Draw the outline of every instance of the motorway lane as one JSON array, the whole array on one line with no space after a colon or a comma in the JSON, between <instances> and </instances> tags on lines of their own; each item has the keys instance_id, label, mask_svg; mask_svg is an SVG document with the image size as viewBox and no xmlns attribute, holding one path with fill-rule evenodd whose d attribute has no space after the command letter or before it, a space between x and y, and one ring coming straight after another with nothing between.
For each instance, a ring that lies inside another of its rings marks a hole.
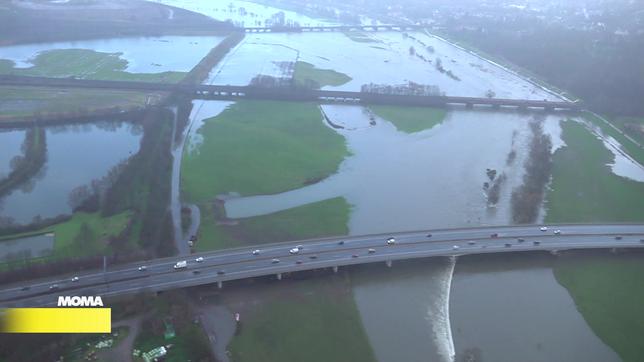
<instances>
[{"instance_id":1,"label":"motorway lane","mask_svg":"<svg viewBox=\"0 0 644 362\"><path fill-rule=\"evenodd\" d=\"M249 270L257 270L274 258L280 258L284 263L293 262L298 258L302 258L303 264L296 267L292 265L284 270L310 269L329 261L346 264L343 259L351 258L351 254L357 252L366 253L367 248L373 248L378 251L367 259L374 259L374 256L397 258L396 253L401 248L418 253L425 252L429 255L441 255L464 254L472 249L481 252L493 252L494 248L505 247L505 243L510 239L521 237L527 239L526 243L537 237L544 240L541 248L565 248L565 244L580 239L571 235L586 235L600 232L604 234L624 234L623 241L640 245L639 238L644 236L644 225L564 225L551 227L547 232L540 232L538 226L466 229L434 230L431 237L427 237L428 232L396 233L396 246L385 247L386 235L375 235L283 243L263 246L261 255L255 257L251 253L252 248L240 248L232 250L194 254L189 261L190 269L204 269L204 276L194 276L191 271L174 271L172 267L177 260L187 260L180 257L161 259L147 263L147 271L143 272L137 270L138 264L131 264L106 273L96 273L81 275L79 282L71 282L71 276L63 279L53 278L31 284L27 283L0 290L0 301L8 301L17 298L38 299L43 292L52 295L65 294L78 294L90 290L95 292L111 294L130 289L162 286L169 283L189 285L188 279L215 277L212 281L234 279L234 273L243 273ZM595 237L582 236L584 247L593 247L592 242L598 242L603 247L622 246L614 241L614 237L601 236ZM303 256L290 256L287 250L298 244L304 245ZM215 275L217 269L227 269L225 277ZM309 254L319 254L316 261L306 260ZM59 284L60 290L50 292L49 287L53 284ZM562 231L562 236L554 236L552 231L558 228ZM196 256L204 257L204 263L193 262ZM466 243L470 239L478 240L476 245L471 246ZM492 232L500 233L498 239L489 238ZM20 289L25 285L31 285L30 290L26 291ZM276 271L284 264L270 267ZM459 251L452 249L452 245L459 245ZM635 233L640 236L629 237L625 235ZM384 246L387 250L386 255L380 251ZM338 244L339 239L346 242L342 245ZM488 246L490 250L482 250Z\"/></svg>"},{"instance_id":2,"label":"motorway lane","mask_svg":"<svg viewBox=\"0 0 644 362\"><path fill-rule=\"evenodd\" d=\"M72 293L61 292L60 294L93 295L109 296L118 294L131 293L153 289L160 290L245 278L261 275L268 275L283 272L322 268L338 265L347 265L361 263L435 256L455 255L556 249L606 247L607 243L613 247L644 247L640 239L643 235L626 236L619 241L603 236L546 237L540 246L536 246L527 240L521 244L515 240L510 248L506 246L507 239L489 239L474 245L469 245L467 241L434 243L428 250L426 243L401 244L394 246L378 246L375 254L370 254L365 250L357 251L358 259L343 251L333 251L319 255L317 260L307 260L306 255L294 255L283 258L279 264L272 264L266 260L233 264L224 275L216 275L220 267L212 266L206 267L196 266L201 272L197 276L190 270L177 271L161 275L152 275L142 279L117 283L101 289L94 288L77 290ZM20 301L17 305L54 305L57 295L47 295ZM303 264L299 265L295 264L295 260L302 260ZM452 245L458 245L460 250L454 250Z\"/></svg>"}]
</instances>

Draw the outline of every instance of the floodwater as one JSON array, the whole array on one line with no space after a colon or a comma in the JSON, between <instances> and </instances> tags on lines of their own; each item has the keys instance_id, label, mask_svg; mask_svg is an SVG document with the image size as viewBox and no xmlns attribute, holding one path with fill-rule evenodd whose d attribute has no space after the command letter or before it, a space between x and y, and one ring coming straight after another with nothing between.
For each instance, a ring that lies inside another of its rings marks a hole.
<instances>
[{"instance_id":1,"label":"floodwater","mask_svg":"<svg viewBox=\"0 0 644 362\"><path fill-rule=\"evenodd\" d=\"M239 27L262 27L275 25L270 19L273 15L279 12L284 13L284 25L290 25L311 26L330 25L334 23L319 19L315 19L298 13L269 6L246 1L212 0L151 0L151 1L192 11L205 15L217 20L224 21L228 21Z\"/></svg>"},{"instance_id":2,"label":"floodwater","mask_svg":"<svg viewBox=\"0 0 644 362\"><path fill-rule=\"evenodd\" d=\"M114 166L137 152L142 132L140 126L128 123L101 122L98 123L60 127L50 127L46 129L47 145L47 161L37 176L21 188L14 191L0 200L0 217L11 217L18 223L30 223L35 216L48 217L72 213L68 202L70 193L74 188L88 184L93 180L102 178Z\"/></svg>"},{"instance_id":3,"label":"floodwater","mask_svg":"<svg viewBox=\"0 0 644 362\"><path fill-rule=\"evenodd\" d=\"M46 43L27 44L10 46L0 48L0 59L12 60L17 68L27 68L32 66L31 61L41 52L58 49L90 49L98 52L113 53L120 53L120 58L128 62L125 71L133 73L159 73L167 71L175 71L188 72L214 47L221 41L224 37L210 36L164 36L160 37L134 37Z\"/></svg>"},{"instance_id":4,"label":"floodwater","mask_svg":"<svg viewBox=\"0 0 644 362\"><path fill-rule=\"evenodd\" d=\"M457 263L453 277L450 305L452 332L456 342L456 350L458 357L473 351L479 355L477 361L513 362L518 361L545 362L561 362L574 361L603 362L620 361L618 355L601 341L592 331L577 310L574 302L567 290L557 283L552 270L552 256L512 255L478 257L461 260Z\"/></svg>"},{"instance_id":5,"label":"floodwater","mask_svg":"<svg viewBox=\"0 0 644 362\"><path fill-rule=\"evenodd\" d=\"M511 223L509 204L511 191L522 183L523 167L530 135L528 125L534 116L509 112L494 113L476 110L455 110L449 112L444 122L430 129L411 134L398 131L392 123L376 116L374 125L370 125L370 114L361 106L325 105L323 109L332 122L346 127L335 130L345 137L351 155L341 165L337 173L318 183L283 193L230 199L225 204L227 215L233 218L257 216L343 195L353 207L349 227L351 234L379 233L432 228L483 225L503 225ZM489 206L483 184L490 181L486 173L488 168L506 176L496 207ZM550 115L544 122L557 125L559 117ZM508 163L508 156L513 150L516 155L513 162Z\"/></svg>"},{"instance_id":6,"label":"floodwater","mask_svg":"<svg viewBox=\"0 0 644 362\"><path fill-rule=\"evenodd\" d=\"M335 130L344 136L352 154L341 165L337 173L318 183L280 194L228 199L225 205L227 216L235 218L262 215L342 195L352 206L349 224L350 235L435 228L511 224L510 197L512 190L521 184L530 136L529 125L536 115L508 112L492 112L485 110L451 110L444 121L433 128L412 134L400 132L387 120L375 116L375 125L370 124L370 113L360 106L327 105L322 108L333 123L344 128ZM400 352L406 361L427 360L425 356L436 356L436 361L451 361L459 341L451 337L448 301L454 262L438 263L426 270L394 272L387 280L362 275L354 290L358 307L374 350L381 362L400 360ZM489 206L483 186L488 179L486 171L489 167L506 176L497 205ZM541 116L545 131L553 138L553 150L564 143L560 140L559 116ZM381 325L399 325L390 320L399 318L406 329L393 328L383 329ZM382 314L382 301L389 301L397 306ZM543 329L531 331L538 336L545 336L551 331ZM508 156L513 150L516 155L513 162L508 162ZM579 324L579 328L589 333L586 324ZM414 335L407 338L399 338L400 333ZM556 283L551 277L541 283ZM417 342L422 337L425 342L408 344L410 340Z\"/></svg>"},{"instance_id":7,"label":"floodwater","mask_svg":"<svg viewBox=\"0 0 644 362\"><path fill-rule=\"evenodd\" d=\"M11 130L13 131L5 130L0 130L0 179L5 178L11 171L10 163L13 158L22 154L21 147L24 141L26 131Z\"/></svg>"},{"instance_id":8,"label":"floodwater","mask_svg":"<svg viewBox=\"0 0 644 362\"><path fill-rule=\"evenodd\" d=\"M49 254L53 250L54 240L54 234L43 234L41 235L31 236L22 238L3 241L0 242L0 261L7 261L13 259L21 259L45 256Z\"/></svg>"},{"instance_id":9,"label":"floodwater","mask_svg":"<svg viewBox=\"0 0 644 362\"><path fill-rule=\"evenodd\" d=\"M485 97L488 90L492 90L497 98L543 99L558 100L558 97L523 79L470 53L455 47L435 37L422 33L410 33L415 39L405 36L399 32L364 32L373 42L357 42L340 32L327 33L281 34L250 34L214 69L206 82L210 84L223 84L246 85L258 74L280 77L284 76L276 63L302 61L310 63L321 69L330 69L346 74L352 78L348 83L336 87L328 86L322 89L359 91L362 85L372 83L394 85L412 82L436 86L447 95ZM435 64L439 57L444 69L452 71L460 80L453 79L436 69ZM409 55L409 47L414 47L416 55ZM422 60L419 55L432 62Z\"/></svg>"}]
</instances>

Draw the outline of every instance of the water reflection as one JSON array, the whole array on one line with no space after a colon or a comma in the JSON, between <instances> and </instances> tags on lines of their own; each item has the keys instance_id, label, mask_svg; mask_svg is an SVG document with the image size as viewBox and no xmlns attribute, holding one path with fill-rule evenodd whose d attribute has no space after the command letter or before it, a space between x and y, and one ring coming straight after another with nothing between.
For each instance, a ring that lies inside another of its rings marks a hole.
<instances>
[{"instance_id":1,"label":"water reflection","mask_svg":"<svg viewBox=\"0 0 644 362\"><path fill-rule=\"evenodd\" d=\"M68 202L68 195L74 188L86 184L105 175L109 169L138 151L142 131L139 125L115 122L98 123L47 128L47 162L36 178L0 201L0 216L13 218L17 223L30 223L35 216L51 217L72 212Z\"/></svg>"},{"instance_id":2,"label":"water reflection","mask_svg":"<svg viewBox=\"0 0 644 362\"><path fill-rule=\"evenodd\" d=\"M5 178L11 171L10 162L16 156L22 155L21 146L23 144L25 136L25 131L19 130L0 130L0 179Z\"/></svg>"}]
</instances>

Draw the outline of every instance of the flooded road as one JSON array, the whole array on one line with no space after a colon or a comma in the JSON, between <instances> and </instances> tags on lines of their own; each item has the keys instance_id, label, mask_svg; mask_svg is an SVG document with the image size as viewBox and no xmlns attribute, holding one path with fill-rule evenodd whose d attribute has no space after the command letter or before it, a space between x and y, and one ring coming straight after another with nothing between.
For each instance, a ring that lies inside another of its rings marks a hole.
<instances>
[{"instance_id":1,"label":"flooded road","mask_svg":"<svg viewBox=\"0 0 644 362\"><path fill-rule=\"evenodd\" d=\"M0 216L13 218L17 223L28 223L38 215L44 218L64 214L68 214L72 211L69 205L69 194L74 188L88 184L93 180L103 177L109 169L138 151L142 131L139 126L127 123L104 122L100 123L59 127L50 127L46 129L47 143L47 160L43 168L31 181L0 200Z\"/></svg>"}]
</instances>

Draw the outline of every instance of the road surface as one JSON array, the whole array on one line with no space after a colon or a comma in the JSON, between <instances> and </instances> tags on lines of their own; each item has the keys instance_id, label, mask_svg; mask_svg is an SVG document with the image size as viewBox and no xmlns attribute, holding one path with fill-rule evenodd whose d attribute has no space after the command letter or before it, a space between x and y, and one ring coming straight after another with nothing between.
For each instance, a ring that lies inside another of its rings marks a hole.
<instances>
[{"instance_id":1,"label":"road surface","mask_svg":"<svg viewBox=\"0 0 644 362\"><path fill-rule=\"evenodd\" d=\"M55 306L59 295L99 295L105 297L166 290L292 272L366 263L381 262L438 256L453 256L477 254L542 250L551 251L574 249L620 248L644 248L644 225L616 225L550 225L547 231L541 231L539 226L483 227L479 228L452 229L321 239L256 246L262 251L257 255L252 254L253 247L239 248L194 254L190 257L180 256L118 266L104 273L99 271L31 281L12 285L5 285L0 292L0 307L35 306ZM180 260L188 260L187 269L174 270L173 265ZM290 255L289 250L297 245L303 245L302 251ZM386 241L390 236L395 238L394 245L388 245ZM147 266L143 272L137 269L142 265ZM554 230L562 230L560 235L555 235ZM78 276L78 281L72 281L72 276ZM197 257L202 257L204 261L196 262Z\"/></svg>"}]
</instances>

